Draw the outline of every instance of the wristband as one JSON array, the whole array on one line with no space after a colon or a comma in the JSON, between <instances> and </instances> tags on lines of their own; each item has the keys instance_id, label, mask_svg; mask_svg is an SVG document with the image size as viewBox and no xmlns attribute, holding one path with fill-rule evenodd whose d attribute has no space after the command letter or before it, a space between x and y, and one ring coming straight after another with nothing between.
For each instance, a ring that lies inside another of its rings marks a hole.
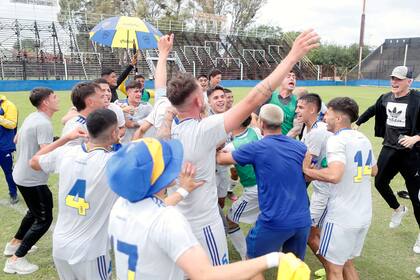
<instances>
[{"instance_id":1,"label":"wristband","mask_svg":"<svg viewBox=\"0 0 420 280\"><path fill-rule=\"evenodd\" d=\"M185 189L181 187L180 187L175 191L180 194L183 198L184 200L189 194L189 192Z\"/></svg>"},{"instance_id":2,"label":"wristband","mask_svg":"<svg viewBox=\"0 0 420 280\"><path fill-rule=\"evenodd\" d=\"M273 252L266 255L267 267L270 268L277 267L279 265L280 257L280 253L278 252Z\"/></svg>"}]
</instances>

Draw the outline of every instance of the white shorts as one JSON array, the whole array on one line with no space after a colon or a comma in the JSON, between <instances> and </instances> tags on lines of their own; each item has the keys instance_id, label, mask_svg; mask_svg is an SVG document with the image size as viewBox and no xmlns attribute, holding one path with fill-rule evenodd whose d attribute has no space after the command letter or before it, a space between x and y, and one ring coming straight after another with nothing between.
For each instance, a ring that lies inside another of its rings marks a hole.
<instances>
[{"instance_id":1,"label":"white shorts","mask_svg":"<svg viewBox=\"0 0 420 280\"><path fill-rule=\"evenodd\" d=\"M229 166L217 166L216 178L217 192L218 198L223 198L227 196L227 193L231 183L230 184Z\"/></svg>"},{"instance_id":2,"label":"white shorts","mask_svg":"<svg viewBox=\"0 0 420 280\"><path fill-rule=\"evenodd\" d=\"M357 228L346 228L330 222L326 222L321 231L320 246L317 253L322 256L328 261L336 265L344 265L347 261L359 256L360 256L369 227Z\"/></svg>"},{"instance_id":3,"label":"white shorts","mask_svg":"<svg viewBox=\"0 0 420 280\"><path fill-rule=\"evenodd\" d=\"M55 258L53 258L60 280L106 280L111 279L111 261L110 256L101 256L96 259L89 261L85 261L71 265L67 261Z\"/></svg>"},{"instance_id":4,"label":"white shorts","mask_svg":"<svg viewBox=\"0 0 420 280\"><path fill-rule=\"evenodd\" d=\"M193 228L193 232L199 242L206 252L214 267L215 266L220 265L224 265L229 263L229 259L227 243L225 230L221 219L217 219L217 221L213 223L199 229Z\"/></svg>"},{"instance_id":5,"label":"white shorts","mask_svg":"<svg viewBox=\"0 0 420 280\"><path fill-rule=\"evenodd\" d=\"M327 206L329 195L325 193L322 193L318 191L314 188L311 196L310 203L310 213L313 227L317 227L321 228L322 226L323 221L327 212Z\"/></svg>"},{"instance_id":6,"label":"white shorts","mask_svg":"<svg viewBox=\"0 0 420 280\"><path fill-rule=\"evenodd\" d=\"M227 215L228 219L236 223L240 222L250 224L254 224L256 221L260 212L258 201L258 189L256 185L252 187L244 187L244 191L237 201L234 202L229 210Z\"/></svg>"}]
</instances>

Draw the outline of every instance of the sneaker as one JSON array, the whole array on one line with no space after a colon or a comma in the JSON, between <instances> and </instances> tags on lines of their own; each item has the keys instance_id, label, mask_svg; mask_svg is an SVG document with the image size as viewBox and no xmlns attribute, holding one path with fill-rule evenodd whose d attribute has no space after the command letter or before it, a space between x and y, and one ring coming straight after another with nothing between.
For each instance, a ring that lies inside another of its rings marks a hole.
<instances>
[{"instance_id":1,"label":"sneaker","mask_svg":"<svg viewBox=\"0 0 420 280\"><path fill-rule=\"evenodd\" d=\"M17 204L19 201L19 197L18 199L17 195L15 196L10 196L10 197L9 201L11 205Z\"/></svg>"},{"instance_id":2,"label":"sneaker","mask_svg":"<svg viewBox=\"0 0 420 280\"><path fill-rule=\"evenodd\" d=\"M23 258L19 258L13 262L10 258L6 260L5 266L3 271L6 273L14 274L15 273L23 275L32 273L38 270L39 268L38 266L27 261L25 257L21 257Z\"/></svg>"},{"instance_id":3,"label":"sneaker","mask_svg":"<svg viewBox=\"0 0 420 280\"><path fill-rule=\"evenodd\" d=\"M420 274L420 267L417 267L416 270L416 272L419 276Z\"/></svg>"},{"instance_id":4,"label":"sneaker","mask_svg":"<svg viewBox=\"0 0 420 280\"><path fill-rule=\"evenodd\" d=\"M409 193L406 191L398 191L397 194L399 197L406 199L410 199Z\"/></svg>"},{"instance_id":5,"label":"sneaker","mask_svg":"<svg viewBox=\"0 0 420 280\"><path fill-rule=\"evenodd\" d=\"M420 254L420 234L419 234L415 243L413 247L413 251L417 254Z\"/></svg>"},{"instance_id":6,"label":"sneaker","mask_svg":"<svg viewBox=\"0 0 420 280\"><path fill-rule=\"evenodd\" d=\"M3 253L5 257L6 256L10 256L9 257L15 254L16 250L18 249L19 245L12 245L9 241L6 245L6 246ZM28 254L33 253L36 251L37 251L38 247L34 245L34 246L30 247L32 248L28 251Z\"/></svg>"},{"instance_id":7,"label":"sneaker","mask_svg":"<svg viewBox=\"0 0 420 280\"><path fill-rule=\"evenodd\" d=\"M389 227L392 228L397 228L401 223L402 219L408 212L408 208L405 206L400 206L400 208L393 212L395 213L392 214L391 221L389 224Z\"/></svg>"}]
</instances>

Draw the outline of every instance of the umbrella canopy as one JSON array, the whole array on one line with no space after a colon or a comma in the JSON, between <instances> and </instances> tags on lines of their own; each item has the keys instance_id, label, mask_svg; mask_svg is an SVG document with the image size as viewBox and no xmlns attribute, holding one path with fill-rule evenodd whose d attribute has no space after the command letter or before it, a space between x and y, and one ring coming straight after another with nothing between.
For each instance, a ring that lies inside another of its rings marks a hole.
<instances>
[{"instance_id":1,"label":"umbrella canopy","mask_svg":"<svg viewBox=\"0 0 420 280\"><path fill-rule=\"evenodd\" d=\"M131 48L135 44L136 48L144 49L157 48L157 42L162 35L162 33L149 23L136 17L118 16L120 17L114 17L108 18L102 21L93 28L89 34L91 40L97 43L115 48Z\"/></svg>"}]
</instances>

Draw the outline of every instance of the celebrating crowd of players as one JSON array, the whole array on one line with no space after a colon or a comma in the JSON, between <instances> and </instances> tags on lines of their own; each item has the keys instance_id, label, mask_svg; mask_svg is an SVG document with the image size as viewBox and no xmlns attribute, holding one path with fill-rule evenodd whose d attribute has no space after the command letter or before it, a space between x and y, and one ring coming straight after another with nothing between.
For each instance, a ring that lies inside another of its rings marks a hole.
<instances>
[{"instance_id":1,"label":"celebrating crowd of players","mask_svg":"<svg viewBox=\"0 0 420 280\"><path fill-rule=\"evenodd\" d=\"M25 119L17 135L17 158L12 177L29 209L14 237L7 244L3 254L9 256L3 271L7 273L30 274L39 268L26 260L25 255L36 251L36 243L52 224L52 194L47 185L48 173L58 173L58 215L53 234L53 259L60 279L111 279L111 247L114 257L117 279L263 279L263 270L278 266L283 279L309 279L309 269L303 262L307 244L325 267L327 279L359 279L352 260L360 255L372 218L371 177L384 172L376 187L395 211L390 226L397 227L408 208L399 204L389 191L389 182L397 172L401 172L406 182L417 219L420 209L418 195L419 188L420 98L418 92L409 90L412 78L407 68L399 68L392 73L392 93L382 98L364 119L377 115L376 124L384 129L384 147L377 165L370 141L359 131L352 129L352 125L359 117L359 107L352 98L338 96L325 105L317 94L304 92L294 95L296 80L291 69L307 52L318 46L319 36L310 29L297 37L289 54L268 77L255 86L240 102L233 106L233 93L220 85L221 73L217 71L196 78L189 74L178 74L167 81L166 63L174 41L173 35L163 36L159 42L159 59L156 67L154 106L149 103L150 94L144 90L144 84L135 80L125 85L127 99L117 100L115 90L124 79L117 79L114 71L106 71L101 79L77 84L72 90L71 99L73 106L62 120L64 127L60 138L54 142L51 118L59 107L58 97L50 89L38 88L31 91L30 101L37 110ZM229 265L228 237L243 260ZM239 200L231 193L237 176L244 189ZM387 158L403 158L407 169L392 167ZM223 210L226 196L234 200L225 217ZM241 222L253 225L246 238L240 227ZM307 187L311 181L314 189L308 200ZM133 69L129 65L124 76ZM420 245L419 237L413 251Z\"/></svg>"}]
</instances>

